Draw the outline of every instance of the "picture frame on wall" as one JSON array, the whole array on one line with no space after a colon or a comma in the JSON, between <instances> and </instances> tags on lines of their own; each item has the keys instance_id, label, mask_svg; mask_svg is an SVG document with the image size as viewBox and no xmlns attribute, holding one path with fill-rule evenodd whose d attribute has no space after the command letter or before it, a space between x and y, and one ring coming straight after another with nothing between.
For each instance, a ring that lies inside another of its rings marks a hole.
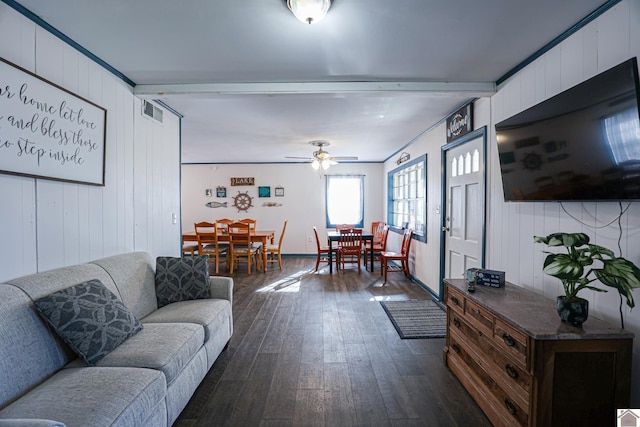
<instances>
[{"instance_id":1,"label":"picture frame on wall","mask_svg":"<svg viewBox=\"0 0 640 427\"><path fill-rule=\"evenodd\" d=\"M216 186L216 197L221 198L227 197L226 196L226 187L222 186L218 186L217 188Z\"/></svg>"},{"instance_id":2,"label":"picture frame on wall","mask_svg":"<svg viewBox=\"0 0 640 427\"><path fill-rule=\"evenodd\" d=\"M2 90L0 90L0 121L0 173L99 186L105 186L106 121L107 117L106 109L76 94L0 57L0 76L2 76Z\"/></svg>"},{"instance_id":3,"label":"picture frame on wall","mask_svg":"<svg viewBox=\"0 0 640 427\"><path fill-rule=\"evenodd\" d=\"M283 197L284 195L284 187L280 186L276 186L278 187L275 187L274 192L276 197Z\"/></svg>"},{"instance_id":4,"label":"picture frame on wall","mask_svg":"<svg viewBox=\"0 0 640 427\"><path fill-rule=\"evenodd\" d=\"M271 190L270 186L259 186L258 191L258 196L262 198L271 197Z\"/></svg>"}]
</instances>

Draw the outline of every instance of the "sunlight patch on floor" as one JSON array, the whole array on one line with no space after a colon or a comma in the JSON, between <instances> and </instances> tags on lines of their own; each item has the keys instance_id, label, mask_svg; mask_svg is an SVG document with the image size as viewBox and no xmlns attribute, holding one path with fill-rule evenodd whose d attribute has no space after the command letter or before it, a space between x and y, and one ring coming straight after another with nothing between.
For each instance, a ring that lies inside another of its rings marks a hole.
<instances>
[{"instance_id":1,"label":"sunlight patch on floor","mask_svg":"<svg viewBox=\"0 0 640 427\"><path fill-rule=\"evenodd\" d=\"M262 288L257 290L256 292L299 292L301 277L311 272L313 270L303 270L298 272L297 272L270 284Z\"/></svg>"},{"instance_id":2,"label":"sunlight patch on floor","mask_svg":"<svg viewBox=\"0 0 640 427\"><path fill-rule=\"evenodd\" d=\"M393 295L375 296L370 298L369 301L388 301L401 300L405 300L407 299L406 295L402 294L397 294L399 295Z\"/></svg>"}]
</instances>

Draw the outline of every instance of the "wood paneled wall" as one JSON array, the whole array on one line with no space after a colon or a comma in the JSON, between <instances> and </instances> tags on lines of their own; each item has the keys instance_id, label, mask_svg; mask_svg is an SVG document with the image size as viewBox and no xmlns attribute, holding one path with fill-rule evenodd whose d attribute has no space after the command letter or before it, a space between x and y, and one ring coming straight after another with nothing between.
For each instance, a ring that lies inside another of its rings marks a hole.
<instances>
[{"instance_id":1,"label":"wood paneled wall","mask_svg":"<svg viewBox=\"0 0 640 427\"><path fill-rule=\"evenodd\" d=\"M171 114L164 114L164 124L158 124L141 115L141 101L133 96L131 87L86 56L4 4L0 2L0 56L36 74L107 109L107 131L105 166L105 187L99 187L0 174L0 281L23 275L87 261L119 253L141 250L157 255L176 255L180 253L180 211L179 118ZM178 215L176 225L172 221L172 214Z\"/></svg>"}]
</instances>

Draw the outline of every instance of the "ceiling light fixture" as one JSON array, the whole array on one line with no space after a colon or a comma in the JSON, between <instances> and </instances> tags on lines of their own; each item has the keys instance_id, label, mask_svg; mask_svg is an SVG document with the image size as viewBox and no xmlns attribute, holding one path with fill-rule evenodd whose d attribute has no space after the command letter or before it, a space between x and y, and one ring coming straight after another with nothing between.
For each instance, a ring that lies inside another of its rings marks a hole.
<instances>
[{"instance_id":1,"label":"ceiling light fixture","mask_svg":"<svg viewBox=\"0 0 640 427\"><path fill-rule=\"evenodd\" d=\"M287 0L287 5L288 7L296 17L296 18L302 22L310 24L314 24L322 20L326 14L331 4L331 0Z\"/></svg>"}]
</instances>

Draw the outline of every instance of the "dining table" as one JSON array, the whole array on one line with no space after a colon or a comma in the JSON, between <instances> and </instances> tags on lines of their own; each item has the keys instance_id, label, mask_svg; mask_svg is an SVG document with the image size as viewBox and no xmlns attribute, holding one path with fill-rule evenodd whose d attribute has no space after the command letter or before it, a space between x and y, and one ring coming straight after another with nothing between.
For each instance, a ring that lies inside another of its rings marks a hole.
<instances>
[{"instance_id":1,"label":"dining table","mask_svg":"<svg viewBox=\"0 0 640 427\"><path fill-rule=\"evenodd\" d=\"M328 230L327 233L329 248L329 270L331 274L333 271L333 242L338 242L340 239L340 232L336 230ZM365 243L366 246L368 240L370 247L370 268L367 269L373 273L374 267L374 263L373 240L374 235L371 231L362 230L362 239ZM365 261L365 268L366 266L366 259Z\"/></svg>"},{"instance_id":2,"label":"dining table","mask_svg":"<svg viewBox=\"0 0 640 427\"><path fill-rule=\"evenodd\" d=\"M274 242L275 234L275 230L251 230L251 242L261 243L263 248L266 247L268 240L272 245ZM195 231L191 231L187 232L183 232L182 237L183 242L197 242L198 240L197 236ZM266 272L267 268L267 255L266 251L262 250L261 252L262 256L263 272ZM229 237L228 234L220 234L218 237L218 241L221 242L229 241Z\"/></svg>"}]
</instances>

